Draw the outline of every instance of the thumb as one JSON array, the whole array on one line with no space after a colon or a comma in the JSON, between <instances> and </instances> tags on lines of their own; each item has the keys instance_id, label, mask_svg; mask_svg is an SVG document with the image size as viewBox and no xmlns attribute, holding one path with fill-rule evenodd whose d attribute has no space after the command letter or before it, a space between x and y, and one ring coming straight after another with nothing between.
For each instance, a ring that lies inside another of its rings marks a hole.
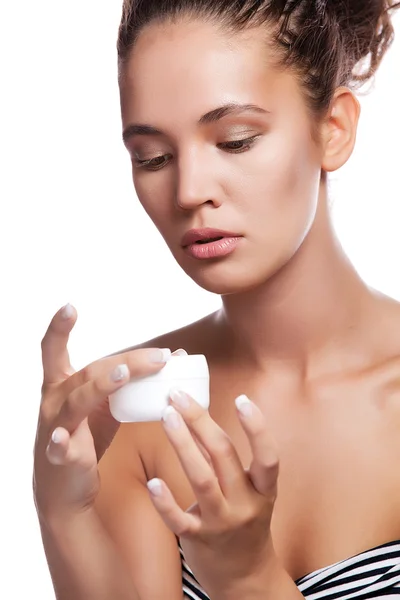
<instances>
[{"instance_id":1,"label":"thumb","mask_svg":"<svg viewBox=\"0 0 400 600\"><path fill-rule=\"evenodd\" d=\"M43 385L57 383L64 380L69 376L73 374L74 370L71 365L67 345L70 333L76 323L77 317L76 311L72 305L68 304L55 314L46 332L41 344L42 351L43 377Z\"/></svg>"}]
</instances>

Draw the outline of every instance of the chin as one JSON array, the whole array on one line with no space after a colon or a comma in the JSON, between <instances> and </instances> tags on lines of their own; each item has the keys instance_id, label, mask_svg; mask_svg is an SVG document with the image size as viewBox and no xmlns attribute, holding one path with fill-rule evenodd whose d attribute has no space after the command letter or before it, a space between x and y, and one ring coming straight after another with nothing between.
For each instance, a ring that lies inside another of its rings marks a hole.
<instances>
[{"instance_id":1,"label":"chin","mask_svg":"<svg viewBox=\"0 0 400 600\"><path fill-rule=\"evenodd\" d=\"M266 274L265 265L263 270L260 266L253 263L250 267L242 263L244 261L229 264L225 260L213 263L204 263L193 266L181 265L186 274L198 285L207 291L221 296L246 293L266 283L270 277L274 275L274 270Z\"/></svg>"}]
</instances>

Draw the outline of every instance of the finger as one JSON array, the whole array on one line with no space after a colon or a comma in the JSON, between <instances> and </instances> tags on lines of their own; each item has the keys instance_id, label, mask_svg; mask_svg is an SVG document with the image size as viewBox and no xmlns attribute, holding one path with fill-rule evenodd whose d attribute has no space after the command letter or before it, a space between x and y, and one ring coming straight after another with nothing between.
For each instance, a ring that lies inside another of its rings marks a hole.
<instances>
[{"instance_id":1,"label":"finger","mask_svg":"<svg viewBox=\"0 0 400 600\"><path fill-rule=\"evenodd\" d=\"M41 347L42 347L43 379L43 385L56 383L65 379L73 372L70 362L67 345L70 333L76 321L77 317L75 309L69 304L58 311L53 318L42 340Z\"/></svg>"},{"instance_id":2,"label":"finger","mask_svg":"<svg viewBox=\"0 0 400 600\"><path fill-rule=\"evenodd\" d=\"M48 461L54 465L79 465L80 468L91 468L96 459L94 453L91 435L86 423L82 423L80 427L71 435L67 430L61 427L57 427L53 432L46 450Z\"/></svg>"},{"instance_id":3,"label":"finger","mask_svg":"<svg viewBox=\"0 0 400 600\"><path fill-rule=\"evenodd\" d=\"M50 461L56 464L63 464L72 461L74 449L79 448L84 444L90 451L95 460L96 455L101 444L105 437L103 431L100 431L99 440L94 439L96 432L93 432L89 426L88 419L83 419L72 432L54 422L54 418L50 421L46 425L37 431L35 443L34 454L38 451L43 452L45 451ZM115 434L120 424L116 422ZM100 429L96 428L97 432Z\"/></svg>"},{"instance_id":4,"label":"finger","mask_svg":"<svg viewBox=\"0 0 400 600\"><path fill-rule=\"evenodd\" d=\"M63 428L59 427L54 430L51 439L47 447L46 452L48 459L52 464L57 465L65 464L69 446L70 439L70 435L68 431Z\"/></svg>"},{"instance_id":5,"label":"finger","mask_svg":"<svg viewBox=\"0 0 400 600\"><path fill-rule=\"evenodd\" d=\"M214 471L201 452L192 436L181 415L177 412L173 406L168 406L165 410L163 416L163 422L165 430L169 440L174 448L185 473L192 487L200 507L202 511L207 511L218 515L225 506L225 501L218 480Z\"/></svg>"},{"instance_id":6,"label":"finger","mask_svg":"<svg viewBox=\"0 0 400 600\"><path fill-rule=\"evenodd\" d=\"M171 351L166 349L149 348L151 349L137 349L118 355L102 358L92 363L70 376L59 388L55 394L48 395L42 402L42 408L46 406L46 414L56 415L63 411L63 415L56 424L63 425L63 419L67 419L68 427L73 429L79 422L79 418L89 416L89 410L93 410L101 401L106 401L108 396L124 384L128 382L129 378L137 378L155 373L162 369L171 356ZM123 365L127 365L129 372L129 377L114 381L110 393L110 383L108 379L118 367ZM103 391L102 397L96 392L97 388ZM91 392L95 394L91 402L90 397ZM84 403L79 411L79 402ZM74 415L76 408L80 416Z\"/></svg>"},{"instance_id":7,"label":"finger","mask_svg":"<svg viewBox=\"0 0 400 600\"><path fill-rule=\"evenodd\" d=\"M136 349L122 353L102 358L88 365L75 373L65 382L64 391L66 396L78 387L98 378L104 377L104 373L109 373L122 364L126 364L129 370L131 379L147 376L155 373L161 370L169 360L171 356L171 349L148 348L146 349Z\"/></svg>"},{"instance_id":8,"label":"finger","mask_svg":"<svg viewBox=\"0 0 400 600\"><path fill-rule=\"evenodd\" d=\"M168 487L162 480L155 478L147 482L147 486L150 492L150 496L156 509L167 526L176 536L180 537L189 536L197 533L201 526L201 521L198 517L182 510L178 505Z\"/></svg>"},{"instance_id":9,"label":"finger","mask_svg":"<svg viewBox=\"0 0 400 600\"><path fill-rule=\"evenodd\" d=\"M249 471L249 476L252 483L255 488L260 494L274 498L276 495L277 482L279 467L279 461L275 443L269 433L266 421L264 416L260 409L244 395L240 395L235 401L242 426L248 438L251 447L253 458Z\"/></svg>"},{"instance_id":10,"label":"finger","mask_svg":"<svg viewBox=\"0 0 400 600\"><path fill-rule=\"evenodd\" d=\"M73 433L80 423L91 414L100 403L105 402L108 396L116 391L129 381L131 374L126 364L120 364L109 372L105 372L96 378L72 390L61 406L56 421L56 426L60 426L67 430L69 433Z\"/></svg>"},{"instance_id":11,"label":"finger","mask_svg":"<svg viewBox=\"0 0 400 600\"><path fill-rule=\"evenodd\" d=\"M196 444L206 461L210 466L213 470L215 470L214 469L211 458L209 454L201 442L192 431L191 433L193 438Z\"/></svg>"},{"instance_id":12,"label":"finger","mask_svg":"<svg viewBox=\"0 0 400 600\"><path fill-rule=\"evenodd\" d=\"M248 493L248 480L236 450L228 436L211 417L208 411L204 409L187 394L180 390L173 389L170 393L172 404L182 416L189 429L198 439L209 455L223 494L227 499L241 501L242 493Z\"/></svg>"}]
</instances>

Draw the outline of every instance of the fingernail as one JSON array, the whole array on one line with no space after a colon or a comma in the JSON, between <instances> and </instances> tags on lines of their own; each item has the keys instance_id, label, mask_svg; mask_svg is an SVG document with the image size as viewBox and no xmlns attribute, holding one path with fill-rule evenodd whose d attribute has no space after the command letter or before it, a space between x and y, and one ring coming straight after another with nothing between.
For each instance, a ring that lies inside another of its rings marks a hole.
<instances>
[{"instance_id":1,"label":"fingernail","mask_svg":"<svg viewBox=\"0 0 400 600\"><path fill-rule=\"evenodd\" d=\"M147 482L147 486L152 495L157 496L161 496L162 494L162 485L161 480L157 478L153 478Z\"/></svg>"},{"instance_id":2,"label":"fingernail","mask_svg":"<svg viewBox=\"0 0 400 600\"><path fill-rule=\"evenodd\" d=\"M110 376L112 381L117 382L121 381L129 376L129 369L127 365L125 364L120 364L122 365L118 365L111 373Z\"/></svg>"},{"instance_id":3,"label":"fingernail","mask_svg":"<svg viewBox=\"0 0 400 600\"><path fill-rule=\"evenodd\" d=\"M51 439L53 442L53 443L57 444L61 442L62 436L60 429L56 428L53 432L51 438Z\"/></svg>"},{"instance_id":4,"label":"fingernail","mask_svg":"<svg viewBox=\"0 0 400 600\"><path fill-rule=\"evenodd\" d=\"M73 315L73 308L71 304L69 303L62 308L61 315L62 319L64 319L66 320L72 317Z\"/></svg>"},{"instance_id":5,"label":"fingernail","mask_svg":"<svg viewBox=\"0 0 400 600\"><path fill-rule=\"evenodd\" d=\"M189 354L183 349L180 348L173 352L173 355L178 356L186 356Z\"/></svg>"},{"instance_id":6,"label":"fingernail","mask_svg":"<svg viewBox=\"0 0 400 600\"><path fill-rule=\"evenodd\" d=\"M170 397L176 405L183 409L187 409L190 405L190 401L188 395L184 392L178 389L174 388L173 387L170 391Z\"/></svg>"},{"instance_id":7,"label":"fingernail","mask_svg":"<svg viewBox=\"0 0 400 600\"><path fill-rule=\"evenodd\" d=\"M171 357L171 350L167 348L168 349L160 349L154 350L149 353L149 361L155 363L159 363L168 362Z\"/></svg>"},{"instance_id":8,"label":"fingernail","mask_svg":"<svg viewBox=\"0 0 400 600\"><path fill-rule=\"evenodd\" d=\"M164 411L162 416L163 420L170 429L178 429L181 425L181 418L179 414L175 409L175 408L169 405Z\"/></svg>"},{"instance_id":9,"label":"fingernail","mask_svg":"<svg viewBox=\"0 0 400 600\"><path fill-rule=\"evenodd\" d=\"M241 415L245 416L243 417L248 417L252 415L253 411L252 403L249 398L245 395L240 395L240 396L236 398L235 403L237 408Z\"/></svg>"}]
</instances>

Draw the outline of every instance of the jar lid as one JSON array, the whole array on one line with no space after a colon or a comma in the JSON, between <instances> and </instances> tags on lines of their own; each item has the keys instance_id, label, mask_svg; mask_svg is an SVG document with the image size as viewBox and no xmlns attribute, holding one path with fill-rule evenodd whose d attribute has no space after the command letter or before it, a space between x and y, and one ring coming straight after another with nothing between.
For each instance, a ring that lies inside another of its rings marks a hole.
<instances>
[{"instance_id":1,"label":"jar lid","mask_svg":"<svg viewBox=\"0 0 400 600\"><path fill-rule=\"evenodd\" d=\"M206 358L204 355L177 355L170 358L159 372L145 377L132 379L133 382L138 380L143 381L155 382L172 379L198 379L209 378L209 370Z\"/></svg>"}]
</instances>

